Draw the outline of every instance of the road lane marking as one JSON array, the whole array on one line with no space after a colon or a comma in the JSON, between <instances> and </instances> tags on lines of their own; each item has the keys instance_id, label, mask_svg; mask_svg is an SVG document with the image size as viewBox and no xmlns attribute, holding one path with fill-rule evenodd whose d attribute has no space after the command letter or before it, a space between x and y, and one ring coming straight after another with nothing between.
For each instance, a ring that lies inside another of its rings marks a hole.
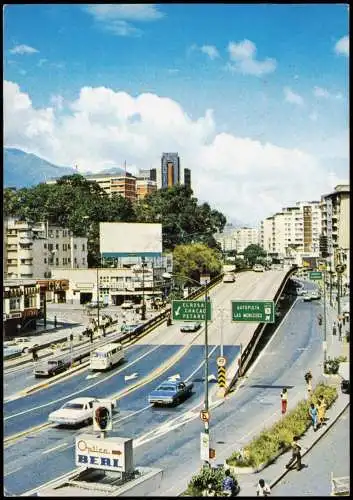
<instances>
[{"instance_id":1,"label":"road lane marking","mask_svg":"<svg viewBox=\"0 0 353 500\"><path fill-rule=\"evenodd\" d=\"M64 443L63 443L55 447L49 449L42 452L42 454L46 454L51 452L60 448L62 448L68 445L68 443L66 442Z\"/></svg>"},{"instance_id":2,"label":"road lane marking","mask_svg":"<svg viewBox=\"0 0 353 500\"><path fill-rule=\"evenodd\" d=\"M8 476L22 469L24 467L20 466L22 467L19 467L11 471L4 474L4 477Z\"/></svg>"},{"instance_id":3,"label":"road lane marking","mask_svg":"<svg viewBox=\"0 0 353 500\"><path fill-rule=\"evenodd\" d=\"M12 435L4 439L4 445L7 445L11 443L11 442L19 439L30 434L38 432L47 428L54 427L54 424L49 423L45 423L32 428L28 430L23 431L14 435Z\"/></svg>"},{"instance_id":4,"label":"road lane marking","mask_svg":"<svg viewBox=\"0 0 353 500\"><path fill-rule=\"evenodd\" d=\"M98 381L91 385L58 399L56 399L56 402L62 401L70 398L100 384L100 383L104 382L117 375L127 368L132 366L145 357L162 346L158 345L153 348L142 355L138 358L133 361L116 372L113 373L107 377ZM52 400L51 402L32 408L23 411L12 415L10 415L4 418L4 421L20 416L53 404Z\"/></svg>"}]
</instances>

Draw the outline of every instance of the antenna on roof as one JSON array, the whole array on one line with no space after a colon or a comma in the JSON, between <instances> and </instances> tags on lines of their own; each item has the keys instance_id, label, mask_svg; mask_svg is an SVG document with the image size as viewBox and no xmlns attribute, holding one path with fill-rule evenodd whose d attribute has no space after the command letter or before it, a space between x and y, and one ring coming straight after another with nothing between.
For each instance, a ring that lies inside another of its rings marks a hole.
<instances>
[{"instance_id":1,"label":"antenna on roof","mask_svg":"<svg viewBox=\"0 0 353 500\"><path fill-rule=\"evenodd\" d=\"M126 177L126 159L124 162L125 175Z\"/></svg>"}]
</instances>

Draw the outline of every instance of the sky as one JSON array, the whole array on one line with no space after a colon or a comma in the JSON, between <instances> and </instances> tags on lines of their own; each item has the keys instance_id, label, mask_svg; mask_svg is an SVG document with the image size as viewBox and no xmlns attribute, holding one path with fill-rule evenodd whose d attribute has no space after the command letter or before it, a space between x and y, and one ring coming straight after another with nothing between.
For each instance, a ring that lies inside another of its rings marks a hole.
<instances>
[{"instance_id":1,"label":"sky","mask_svg":"<svg viewBox=\"0 0 353 500\"><path fill-rule=\"evenodd\" d=\"M4 144L37 155L57 165L78 166L79 172L96 172L112 166L123 166L126 160L128 170L135 175L141 169L160 167L162 152L179 152L181 168L191 168L193 195L223 213L229 222L238 221L254 227L263 219L298 201L315 200L349 178L348 100L349 56L349 11L346 4L38 4L5 6L4 14Z\"/></svg>"}]
</instances>

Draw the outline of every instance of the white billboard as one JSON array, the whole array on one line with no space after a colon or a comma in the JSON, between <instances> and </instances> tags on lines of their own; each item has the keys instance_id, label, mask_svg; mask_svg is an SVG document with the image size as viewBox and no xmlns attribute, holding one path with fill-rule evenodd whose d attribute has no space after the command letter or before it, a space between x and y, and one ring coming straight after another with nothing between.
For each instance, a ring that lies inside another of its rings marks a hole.
<instances>
[{"instance_id":1,"label":"white billboard","mask_svg":"<svg viewBox=\"0 0 353 500\"><path fill-rule=\"evenodd\" d=\"M100 225L100 252L102 257L107 258L111 257L115 258L132 256L147 257L159 257L162 253L162 225L159 223L108 223L102 222Z\"/></svg>"}]
</instances>

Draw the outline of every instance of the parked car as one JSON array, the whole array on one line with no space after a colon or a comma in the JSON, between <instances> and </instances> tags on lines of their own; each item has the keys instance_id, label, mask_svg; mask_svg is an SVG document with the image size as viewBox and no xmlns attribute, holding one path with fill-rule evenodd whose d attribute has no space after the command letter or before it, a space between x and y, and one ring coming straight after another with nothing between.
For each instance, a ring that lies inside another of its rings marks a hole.
<instances>
[{"instance_id":1,"label":"parked car","mask_svg":"<svg viewBox=\"0 0 353 500\"><path fill-rule=\"evenodd\" d=\"M134 305L134 303L132 301L128 300L126 301L124 301L121 306L122 309L133 309Z\"/></svg>"},{"instance_id":2,"label":"parked car","mask_svg":"<svg viewBox=\"0 0 353 500\"><path fill-rule=\"evenodd\" d=\"M97 301L93 301L91 302L86 304L86 307L89 309L98 308L98 303ZM108 307L108 304L102 301L99 301L99 306L100 308L104 308Z\"/></svg>"},{"instance_id":3,"label":"parked car","mask_svg":"<svg viewBox=\"0 0 353 500\"><path fill-rule=\"evenodd\" d=\"M155 405L176 405L191 395L193 387L193 383L187 383L183 381L167 380L161 384L153 391L152 391L148 397L148 403Z\"/></svg>"},{"instance_id":4,"label":"parked car","mask_svg":"<svg viewBox=\"0 0 353 500\"><path fill-rule=\"evenodd\" d=\"M264 272L264 268L263 266L259 264L255 264L252 269L254 270L252 271L259 272Z\"/></svg>"},{"instance_id":5,"label":"parked car","mask_svg":"<svg viewBox=\"0 0 353 500\"><path fill-rule=\"evenodd\" d=\"M297 288L296 290L296 294L299 296L304 296L307 292L305 288Z\"/></svg>"},{"instance_id":6,"label":"parked car","mask_svg":"<svg viewBox=\"0 0 353 500\"><path fill-rule=\"evenodd\" d=\"M24 337L22 338L16 338L15 340L16 344L15 345L21 348L23 353L27 352L31 352L38 347L39 347L39 344L31 340L31 338L28 338Z\"/></svg>"},{"instance_id":7,"label":"parked car","mask_svg":"<svg viewBox=\"0 0 353 500\"><path fill-rule=\"evenodd\" d=\"M125 326L124 331L124 332L128 333L132 333L136 331L135 330L142 325L143 325L143 323L140 323L136 324L130 324Z\"/></svg>"},{"instance_id":8,"label":"parked car","mask_svg":"<svg viewBox=\"0 0 353 500\"><path fill-rule=\"evenodd\" d=\"M96 398L84 397L79 397L81 398L76 398L66 403L59 409L49 414L48 419L50 423L54 423L60 425L67 425L71 426L82 425L82 424L87 425L91 424L93 420L93 403L100 400ZM113 408L115 407L115 403L116 402L112 401Z\"/></svg>"},{"instance_id":9,"label":"parked car","mask_svg":"<svg viewBox=\"0 0 353 500\"><path fill-rule=\"evenodd\" d=\"M197 322L191 322L189 323L185 323L181 325L180 330L182 332L195 332L201 328L201 323Z\"/></svg>"},{"instance_id":10,"label":"parked car","mask_svg":"<svg viewBox=\"0 0 353 500\"><path fill-rule=\"evenodd\" d=\"M43 362L43 361L36 363L34 370L34 374L36 378L41 377L46 377L53 376L65 371L66 369L70 367L71 362L68 360L59 359L53 360L50 359Z\"/></svg>"}]
</instances>

